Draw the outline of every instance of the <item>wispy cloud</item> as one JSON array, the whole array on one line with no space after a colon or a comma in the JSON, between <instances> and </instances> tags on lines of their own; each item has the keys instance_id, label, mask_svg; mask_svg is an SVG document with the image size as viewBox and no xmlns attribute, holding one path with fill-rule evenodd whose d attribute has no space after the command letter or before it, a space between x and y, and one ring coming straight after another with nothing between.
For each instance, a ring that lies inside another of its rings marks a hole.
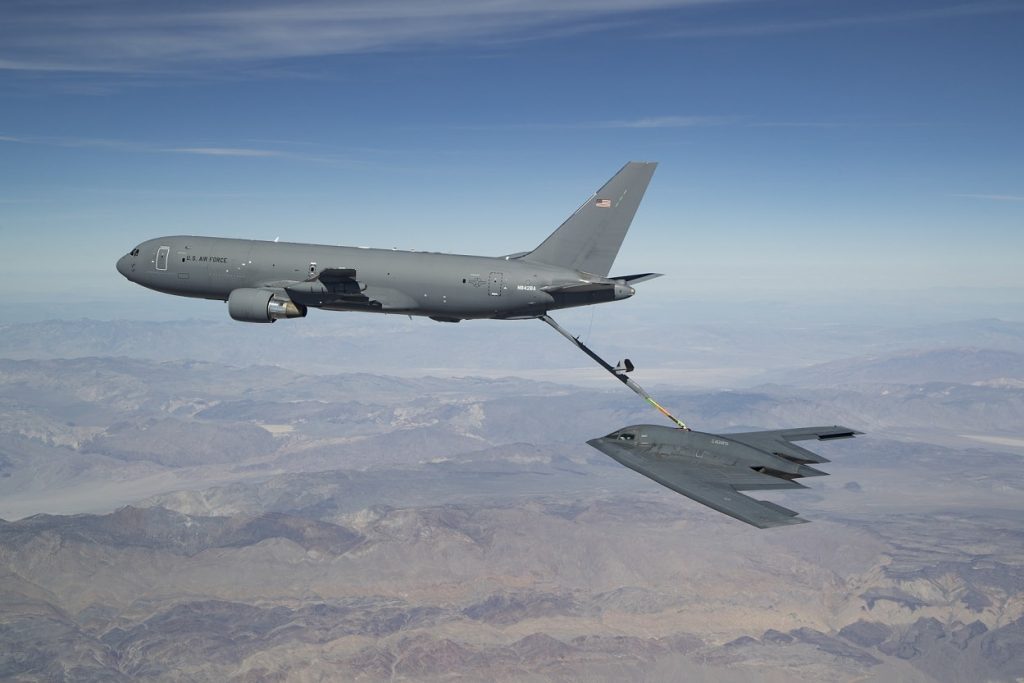
<instances>
[{"instance_id":1,"label":"wispy cloud","mask_svg":"<svg viewBox=\"0 0 1024 683\"><path fill-rule=\"evenodd\" d=\"M324 154L320 155L308 153L308 150L300 153L282 149L220 146L172 146L127 140L63 137L35 137L0 135L0 143L7 143L67 148L102 148L127 152L165 154L177 154L218 157L261 158L273 158L325 163L357 163L350 159L337 155Z\"/></svg>"},{"instance_id":2,"label":"wispy cloud","mask_svg":"<svg viewBox=\"0 0 1024 683\"><path fill-rule=\"evenodd\" d=\"M726 116L677 115L651 116L619 120L558 122L510 123L484 124L457 126L461 129L480 130L521 130L530 131L559 130L631 129L657 129L728 125L739 121L741 117Z\"/></svg>"},{"instance_id":3,"label":"wispy cloud","mask_svg":"<svg viewBox=\"0 0 1024 683\"><path fill-rule=\"evenodd\" d=\"M158 151L150 146L140 143L122 140L98 138L52 137L20 136L0 135L0 142L12 143L26 145L35 145L53 147L76 148L104 148L134 151Z\"/></svg>"},{"instance_id":4,"label":"wispy cloud","mask_svg":"<svg viewBox=\"0 0 1024 683\"><path fill-rule=\"evenodd\" d=\"M766 6L753 0L478 0L299 0L287 4L278 0L227 0L215 4L200 0L133 0L5 0L0 15L0 71L128 74L153 73L184 75L242 68L269 69L283 59L461 45L485 45L629 28L669 37L754 36L830 29L860 25L901 23L1024 11L1020 0L987 0L849 16L836 16L832 3L809 3L799 11L789 7L787 19L710 24L707 13L682 14L678 11L712 5L748 4ZM761 15L779 16L775 10Z\"/></svg>"},{"instance_id":5,"label":"wispy cloud","mask_svg":"<svg viewBox=\"0 0 1024 683\"><path fill-rule=\"evenodd\" d=\"M351 158L338 155L326 154L321 155L277 149L267 149L236 147L206 146L195 146L193 147L175 147L159 149L154 149L153 151L216 157L263 158L272 158L329 164L351 164L364 165Z\"/></svg>"},{"instance_id":6,"label":"wispy cloud","mask_svg":"<svg viewBox=\"0 0 1024 683\"><path fill-rule=\"evenodd\" d=\"M760 36L825 30L855 26L895 24L993 14L1024 12L1024 4L1016 0L997 0L982 2L970 2L912 10L848 16L831 16L779 21L762 21L758 22L684 26L663 31L662 35L676 37L689 37L698 38Z\"/></svg>"},{"instance_id":7,"label":"wispy cloud","mask_svg":"<svg viewBox=\"0 0 1024 683\"><path fill-rule=\"evenodd\" d=\"M602 128L639 129L681 128L724 125L734 123L738 120L737 117L716 116L654 116L652 117L644 117L630 120L597 122L590 124L584 124L579 127Z\"/></svg>"},{"instance_id":8,"label":"wispy cloud","mask_svg":"<svg viewBox=\"0 0 1024 683\"><path fill-rule=\"evenodd\" d=\"M51 0L47 2L7 0L0 26L0 69L26 71L85 71L108 72L187 71L209 64L267 63L280 59L391 50L549 36L568 30L604 31L616 23L599 20L613 16L724 3L738 0L566 0L553 3L548 0L481 0L473 3L462 0L301 0L287 4L270 0L230 0L218 3L195 0L168 2L161 0Z\"/></svg>"},{"instance_id":9,"label":"wispy cloud","mask_svg":"<svg viewBox=\"0 0 1024 683\"><path fill-rule=\"evenodd\" d=\"M732 115L653 115L627 119L595 121L514 123L484 124L459 126L460 129L483 130L570 130L625 129L642 130L695 128L700 127L788 128L827 129L859 127L901 127L922 125L915 123L887 122L827 121L759 121L750 116Z\"/></svg>"},{"instance_id":10,"label":"wispy cloud","mask_svg":"<svg viewBox=\"0 0 1024 683\"><path fill-rule=\"evenodd\" d=\"M218 147L182 147L180 148L172 148L162 149L158 151L188 154L213 156L234 157L289 157L289 153L273 150L242 148Z\"/></svg>"},{"instance_id":11,"label":"wispy cloud","mask_svg":"<svg viewBox=\"0 0 1024 683\"><path fill-rule=\"evenodd\" d=\"M954 197L1003 202L1024 202L1024 195L992 194L970 193L953 194Z\"/></svg>"}]
</instances>

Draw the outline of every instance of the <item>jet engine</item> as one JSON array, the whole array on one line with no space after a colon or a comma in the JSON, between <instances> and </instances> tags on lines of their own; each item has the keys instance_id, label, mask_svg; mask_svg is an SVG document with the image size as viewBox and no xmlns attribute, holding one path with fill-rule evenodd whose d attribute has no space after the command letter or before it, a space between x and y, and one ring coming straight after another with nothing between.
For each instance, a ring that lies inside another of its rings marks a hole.
<instances>
[{"instance_id":1,"label":"jet engine","mask_svg":"<svg viewBox=\"0 0 1024 683\"><path fill-rule=\"evenodd\" d=\"M290 318L305 317L307 311L306 307L295 303L287 297L270 290L251 288L242 288L231 291L228 300L229 315L235 320L244 322L261 323L272 323L281 318Z\"/></svg>"}]
</instances>

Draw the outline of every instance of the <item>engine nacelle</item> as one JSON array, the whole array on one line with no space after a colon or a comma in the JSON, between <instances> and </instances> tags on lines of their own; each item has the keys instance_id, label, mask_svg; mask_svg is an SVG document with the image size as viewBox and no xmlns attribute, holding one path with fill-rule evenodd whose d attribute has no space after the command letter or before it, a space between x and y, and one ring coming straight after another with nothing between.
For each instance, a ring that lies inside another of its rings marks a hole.
<instances>
[{"instance_id":1,"label":"engine nacelle","mask_svg":"<svg viewBox=\"0 0 1024 683\"><path fill-rule=\"evenodd\" d=\"M229 296L228 301L229 314L232 319L243 322L262 323L272 323L278 319L304 317L307 312L306 307L295 303L288 298L269 290L253 288L240 288L232 291Z\"/></svg>"}]
</instances>

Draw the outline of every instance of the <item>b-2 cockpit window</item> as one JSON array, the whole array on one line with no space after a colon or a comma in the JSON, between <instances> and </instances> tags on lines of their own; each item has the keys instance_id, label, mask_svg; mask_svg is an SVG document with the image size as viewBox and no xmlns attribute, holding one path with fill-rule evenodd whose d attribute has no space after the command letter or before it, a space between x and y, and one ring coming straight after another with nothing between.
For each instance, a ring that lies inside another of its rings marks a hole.
<instances>
[{"instance_id":1,"label":"b-2 cockpit window","mask_svg":"<svg viewBox=\"0 0 1024 683\"><path fill-rule=\"evenodd\" d=\"M635 433L631 432L621 432L617 437L618 440L628 441L631 442L635 440Z\"/></svg>"}]
</instances>

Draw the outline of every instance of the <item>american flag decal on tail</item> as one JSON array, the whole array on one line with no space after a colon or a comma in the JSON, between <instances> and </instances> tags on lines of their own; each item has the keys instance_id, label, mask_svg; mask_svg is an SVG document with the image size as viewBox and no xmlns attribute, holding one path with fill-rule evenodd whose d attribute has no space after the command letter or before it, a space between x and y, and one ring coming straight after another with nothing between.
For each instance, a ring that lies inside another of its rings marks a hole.
<instances>
[{"instance_id":1,"label":"american flag decal on tail","mask_svg":"<svg viewBox=\"0 0 1024 683\"><path fill-rule=\"evenodd\" d=\"M611 199L600 199L600 198L596 200L595 205L598 208L611 208Z\"/></svg>"}]
</instances>

